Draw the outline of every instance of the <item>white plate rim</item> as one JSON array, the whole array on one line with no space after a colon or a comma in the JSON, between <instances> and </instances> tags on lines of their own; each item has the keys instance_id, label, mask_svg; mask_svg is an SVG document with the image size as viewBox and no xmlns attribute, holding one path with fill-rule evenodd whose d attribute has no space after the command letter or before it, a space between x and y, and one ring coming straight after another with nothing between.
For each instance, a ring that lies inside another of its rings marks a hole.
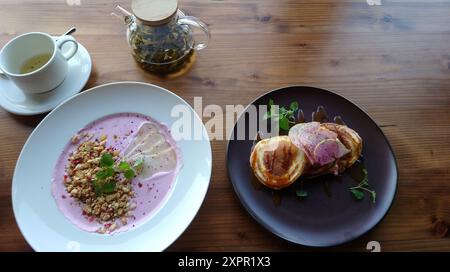
<instances>
[{"instance_id":1,"label":"white plate rim","mask_svg":"<svg viewBox=\"0 0 450 272\"><path fill-rule=\"evenodd\" d=\"M96 86L70 97L56 107L46 116L42 120L33 130L22 147L21 151L15 165L11 185L11 199L14 217L18 227L22 235L30 247L35 251L37 251L36 247L30 242L31 240L25 233L22 227L18 221L17 210L15 206L14 195L15 182L17 173L17 169L27 147L28 147L30 140L38 129L47 119L53 117L53 112L62 107L68 102L75 98L92 92L99 88L107 87L112 85L133 84L141 85L159 89L165 92L169 95L171 95L182 101L189 106L190 110L194 113L194 117L202 124L202 127L205 131L204 136L206 137L205 140L208 144L208 154L211 164L209 168L208 175L206 178L208 181L203 191L199 196L200 199L198 207L195 207L195 211L190 218L182 228L183 230L178 234L173 236L171 240L166 243L167 245L161 248L162 252L171 245L185 232L197 215L203 204L211 183L212 167L212 151L210 139L202 120L195 111L190 104L178 95L160 86L153 84L144 82L132 81L118 81L103 84Z\"/></svg>"}]
</instances>

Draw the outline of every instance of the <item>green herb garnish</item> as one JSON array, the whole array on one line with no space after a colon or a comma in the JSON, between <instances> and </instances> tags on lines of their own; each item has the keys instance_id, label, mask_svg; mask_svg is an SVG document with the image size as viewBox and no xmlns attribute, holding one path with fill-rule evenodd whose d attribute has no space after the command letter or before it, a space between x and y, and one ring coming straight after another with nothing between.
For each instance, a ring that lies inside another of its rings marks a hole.
<instances>
[{"instance_id":1,"label":"green herb garnish","mask_svg":"<svg viewBox=\"0 0 450 272\"><path fill-rule=\"evenodd\" d=\"M279 125L282 130L287 130L285 131L289 130L290 126L289 125L289 120L286 118L281 118L279 121Z\"/></svg>"},{"instance_id":2,"label":"green herb garnish","mask_svg":"<svg viewBox=\"0 0 450 272\"><path fill-rule=\"evenodd\" d=\"M290 108L293 112L294 111L298 110L299 106L298 102L295 101L291 103Z\"/></svg>"},{"instance_id":3,"label":"green herb garnish","mask_svg":"<svg viewBox=\"0 0 450 272\"><path fill-rule=\"evenodd\" d=\"M113 157L111 153L107 153L103 154L100 160L100 166L103 167L109 167L113 166L114 162Z\"/></svg>"},{"instance_id":4,"label":"green herb garnish","mask_svg":"<svg viewBox=\"0 0 450 272\"><path fill-rule=\"evenodd\" d=\"M302 190L296 190L296 195L301 198L304 198L308 196L308 193L306 191Z\"/></svg>"},{"instance_id":5,"label":"green herb garnish","mask_svg":"<svg viewBox=\"0 0 450 272\"><path fill-rule=\"evenodd\" d=\"M357 200L361 200L363 199L365 195L364 196L364 192L359 189L350 189L350 190L353 195Z\"/></svg>"},{"instance_id":6,"label":"green herb garnish","mask_svg":"<svg viewBox=\"0 0 450 272\"><path fill-rule=\"evenodd\" d=\"M109 178L107 177L112 177L114 174L114 169L110 167L104 167L103 169L96 173L96 178L99 180L103 180Z\"/></svg>"},{"instance_id":7,"label":"green herb garnish","mask_svg":"<svg viewBox=\"0 0 450 272\"><path fill-rule=\"evenodd\" d=\"M368 173L366 169L361 170L363 171L364 176L362 180L357 186L349 188L350 191L355 198L355 199L360 200L364 199L365 195L364 192L368 192L369 193L373 203L377 202L376 201L376 194L375 190L371 190L368 186L369 186L368 179Z\"/></svg>"},{"instance_id":8,"label":"green herb garnish","mask_svg":"<svg viewBox=\"0 0 450 272\"><path fill-rule=\"evenodd\" d=\"M135 172L131 169L129 169L125 171L124 174L125 178L130 180L131 179L135 176Z\"/></svg>"},{"instance_id":9,"label":"green herb garnish","mask_svg":"<svg viewBox=\"0 0 450 272\"><path fill-rule=\"evenodd\" d=\"M107 182L103 184L102 189L103 192L106 193L110 193L114 192L114 191L116 187L116 182L112 181L111 182Z\"/></svg>"},{"instance_id":10,"label":"green herb garnish","mask_svg":"<svg viewBox=\"0 0 450 272\"><path fill-rule=\"evenodd\" d=\"M99 182L97 180L93 180L92 183L96 196L99 196L103 194L108 194L114 192L114 191L116 187L116 183L115 181Z\"/></svg>"},{"instance_id":11,"label":"green herb garnish","mask_svg":"<svg viewBox=\"0 0 450 272\"><path fill-rule=\"evenodd\" d=\"M123 161L119 163L118 167L118 171L123 173L126 179L130 180L131 179L135 176L135 172L133 168L131 167L129 163Z\"/></svg>"},{"instance_id":12,"label":"green herb garnish","mask_svg":"<svg viewBox=\"0 0 450 272\"><path fill-rule=\"evenodd\" d=\"M119 170L124 171L126 171L130 169L130 165L126 162L122 162L124 161L120 162L118 166Z\"/></svg>"},{"instance_id":13,"label":"green herb garnish","mask_svg":"<svg viewBox=\"0 0 450 272\"><path fill-rule=\"evenodd\" d=\"M268 105L268 109L267 112L265 112L263 119L266 120L270 118L271 118L272 112L272 106L274 105L274 101L273 99L269 99Z\"/></svg>"},{"instance_id":14,"label":"green herb garnish","mask_svg":"<svg viewBox=\"0 0 450 272\"><path fill-rule=\"evenodd\" d=\"M299 108L299 104L295 101L291 103L289 108L283 107L279 107L278 112L274 112L273 107L275 105L273 99L269 99L268 108L268 112L265 113L264 118L266 120L273 117L278 119L280 129L287 131L289 130L291 125L295 124L295 113Z\"/></svg>"},{"instance_id":15,"label":"green herb garnish","mask_svg":"<svg viewBox=\"0 0 450 272\"><path fill-rule=\"evenodd\" d=\"M98 196L102 194L101 186L96 182L98 181L94 179L93 181L92 179L92 185L94 189L95 195Z\"/></svg>"},{"instance_id":16,"label":"green herb garnish","mask_svg":"<svg viewBox=\"0 0 450 272\"><path fill-rule=\"evenodd\" d=\"M135 162L134 167L131 167L129 163L123 161L119 163L114 166L114 161L112 153L106 153L101 156L100 162L101 170L96 173L96 178L92 181L92 185L97 196L114 192L116 187L116 183L117 183L114 179L114 175L118 173L123 173L124 177L129 180L135 177L135 171L133 168L137 169L143 167L143 159L139 160Z\"/></svg>"}]
</instances>

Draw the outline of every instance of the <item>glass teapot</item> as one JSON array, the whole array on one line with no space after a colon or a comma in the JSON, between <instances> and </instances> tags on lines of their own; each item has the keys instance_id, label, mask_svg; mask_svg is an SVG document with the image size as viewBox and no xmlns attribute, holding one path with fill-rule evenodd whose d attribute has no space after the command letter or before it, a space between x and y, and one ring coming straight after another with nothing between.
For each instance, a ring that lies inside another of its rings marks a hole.
<instances>
[{"instance_id":1,"label":"glass teapot","mask_svg":"<svg viewBox=\"0 0 450 272\"><path fill-rule=\"evenodd\" d=\"M210 39L210 33L206 24L196 17L190 16L186 16L182 11L178 9L177 0L132 0L132 13L119 6L115 7L122 15L112 14L122 19L127 27L127 39L131 49L132 55L139 65L147 71L163 75L167 74L182 73L190 67L195 62L195 52L206 48ZM194 40L192 28L198 28L202 30L207 38L204 41L196 43Z\"/></svg>"}]
</instances>

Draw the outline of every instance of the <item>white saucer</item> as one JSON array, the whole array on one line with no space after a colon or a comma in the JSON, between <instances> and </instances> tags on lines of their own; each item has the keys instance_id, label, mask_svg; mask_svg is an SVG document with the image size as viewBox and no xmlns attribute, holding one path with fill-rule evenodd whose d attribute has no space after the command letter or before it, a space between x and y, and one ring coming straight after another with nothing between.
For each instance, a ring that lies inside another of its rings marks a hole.
<instances>
[{"instance_id":1,"label":"white saucer","mask_svg":"<svg viewBox=\"0 0 450 272\"><path fill-rule=\"evenodd\" d=\"M74 57L71 58L68 62L68 73L65 79L58 87L51 91L40 94L25 94L10 80L4 77L0 76L0 106L7 111L19 115L34 115L51 111L54 108L67 99L80 92L85 85L90 75L92 67L92 62L89 54L85 47L79 43L78 50ZM64 45L63 52L67 49Z\"/></svg>"}]
</instances>

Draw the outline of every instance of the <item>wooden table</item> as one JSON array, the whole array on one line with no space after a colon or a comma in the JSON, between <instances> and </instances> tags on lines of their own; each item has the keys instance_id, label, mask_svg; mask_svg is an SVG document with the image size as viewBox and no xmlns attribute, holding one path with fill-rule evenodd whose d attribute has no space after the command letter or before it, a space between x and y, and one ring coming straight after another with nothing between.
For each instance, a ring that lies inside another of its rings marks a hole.
<instances>
[{"instance_id":1,"label":"wooden table","mask_svg":"<svg viewBox=\"0 0 450 272\"><path fill-rule=\"evenodd\" d=\"M382 251L450 251L450 240L447 233L450 213L450 0L381 0L381 6L369 6L365 0L223 0L179 0L181 8L209 23L213 37L209 48L199 54L195 66L185 75L176 79L163 79L152 76L139 69L132 59L126 43L124 25L110 14L115 4L108 0L81 0L81 6L69 6L65 0L0 0L0 46L18 34L30 31L42 31L56 34L64 32L69 26L76 26L78 30L75 36L90 51L94 66L87 88L110 82L128 80L154 83L171 90L192 104L194 96L202 96L204 105L246 104L266 91L283 86L296 84L316 86L335 91L355 102L368 112L381 127L393 146L398 160L400 175L398 192L392 208L380 225L356 241L331 249L365 251L366 243L372 240L380 241ZM212 141L213 171L210 188L200 212L185 233L168 250L257 251L313 250L290 244L276 237L257 224L245 211L236 197L226 174L225 161L226 141ZM13 215L11 203L11 183L14 167L22 146L33 129L44 116L19 117L0 109L0 251L27 251L31 250L19 231ZM128 8L130 1L113 1Z\"/></svg>"}]
</instances>

